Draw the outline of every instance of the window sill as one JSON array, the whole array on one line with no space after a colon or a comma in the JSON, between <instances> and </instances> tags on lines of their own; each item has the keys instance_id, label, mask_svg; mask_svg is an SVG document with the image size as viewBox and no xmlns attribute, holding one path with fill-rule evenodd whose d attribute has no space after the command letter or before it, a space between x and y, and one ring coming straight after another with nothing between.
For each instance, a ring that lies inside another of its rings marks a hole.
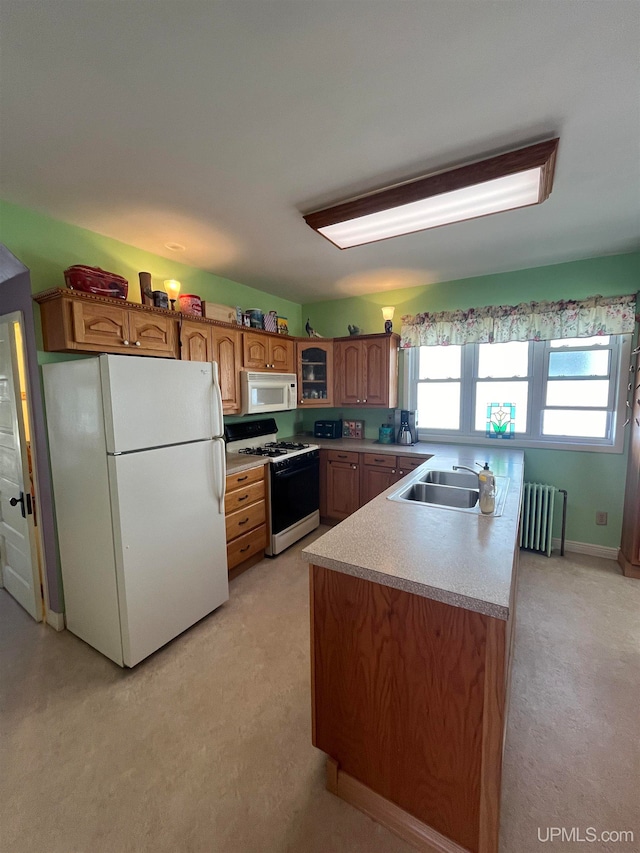
<instances>
[{"instance_id":1,"label":"window sill","mask_svg":"<svg viewBox=\"0 0 640 853\"><path fill-rule=\"evenodd\" d=\"M578 442L566 442L555 440L540 440L524 438L504 439L490 439L480 434L476 436L447 433L434 433L418 430L418 440L425 442L437 442L457 444L471 444L478 446L513 448L595 452L601 453L620 454L624 453L624 432L621 430L615 444L598 444Z\"/></svg>"}]
</instances>

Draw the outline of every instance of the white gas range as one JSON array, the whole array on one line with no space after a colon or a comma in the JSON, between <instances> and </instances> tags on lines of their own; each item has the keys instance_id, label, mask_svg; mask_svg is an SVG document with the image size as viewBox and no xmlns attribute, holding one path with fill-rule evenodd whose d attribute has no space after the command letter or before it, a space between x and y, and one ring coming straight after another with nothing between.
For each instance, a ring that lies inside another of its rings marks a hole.
<instances>
[{"instance_id":1,"label":"white gas range","mask_svg":"<svg viewBox=\"0 0 640 853\"><path fill-rule=\"evenodd\" d=\"M266 551L269 556L275 556L319 526L319 449L318 445L277 441L277 423L272 417L262 420L230 424L225 427L227 451L252 456L269 458L270 477L269 498L269 523L270 535Z\"/></svg>"}]
</instances>

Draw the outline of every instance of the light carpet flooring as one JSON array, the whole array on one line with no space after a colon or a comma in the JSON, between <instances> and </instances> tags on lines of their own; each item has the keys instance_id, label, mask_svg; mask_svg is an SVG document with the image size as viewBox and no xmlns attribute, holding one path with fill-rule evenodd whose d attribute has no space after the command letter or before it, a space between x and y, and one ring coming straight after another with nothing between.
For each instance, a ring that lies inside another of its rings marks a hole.
<instances>
[{"instance_id":1,"label":"light carpet flooring","mask_svg":"<svg viewBox=\"0 0 640 853\"><path fill-rule=\"evenodd\" d=\"M411 847L324 789L324 756L310 744L308 577L298 544L275 560L264 560L232 583L230 602L132 671L121 670L72 635L35 624L5 592L0 590L0 848L3 853L126 853L130 851L190 853L409 853ZM640 849L639 677L638 638L640 582L623 578L614 562L569 554L566 558L522 554L515 656L503 783L501 853L553 850L628 851ZM541 843L537 834L552 826L635 831L635 844Z\"/></svg>"}]
</instances>

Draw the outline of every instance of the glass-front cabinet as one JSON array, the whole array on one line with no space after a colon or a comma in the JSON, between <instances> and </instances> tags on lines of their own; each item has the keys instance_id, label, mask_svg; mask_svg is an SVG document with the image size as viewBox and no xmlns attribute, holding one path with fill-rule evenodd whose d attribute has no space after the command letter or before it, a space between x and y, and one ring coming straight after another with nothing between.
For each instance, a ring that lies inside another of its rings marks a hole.
<instances>
[{"instance_id":1,"label":"glass-front cabinet","mask_svg":"<svg viewBox=\"0 0 640 853\"><path fill-rule=\"evenodd\" d=\"M321 407L325 408L333 406L333 342L312 339L308 342L297 341L297 350L298 404L301 407Z\"/></svg>"}]
</instances>

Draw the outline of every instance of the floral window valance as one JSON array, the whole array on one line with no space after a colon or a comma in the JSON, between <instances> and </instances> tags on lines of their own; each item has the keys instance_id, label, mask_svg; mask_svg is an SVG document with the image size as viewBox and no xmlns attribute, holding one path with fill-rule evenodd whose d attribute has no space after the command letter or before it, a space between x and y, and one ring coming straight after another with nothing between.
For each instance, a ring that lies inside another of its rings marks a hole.
<instances>
[{"instance_id":1,"label":"floral window valance","mask_svg":"<svg viewBox=\"0 0 640 853\"><path fill-rule=\"evenodd\" d=\"M407 347L465 344L589 337L600 335L625 334L634 332L636 313L636 294L610 297L595 296L582 300L522 303L515 306L495 306L435 313L423 313L402 316L401 347Z\"/></svg>"}]
</instances>

